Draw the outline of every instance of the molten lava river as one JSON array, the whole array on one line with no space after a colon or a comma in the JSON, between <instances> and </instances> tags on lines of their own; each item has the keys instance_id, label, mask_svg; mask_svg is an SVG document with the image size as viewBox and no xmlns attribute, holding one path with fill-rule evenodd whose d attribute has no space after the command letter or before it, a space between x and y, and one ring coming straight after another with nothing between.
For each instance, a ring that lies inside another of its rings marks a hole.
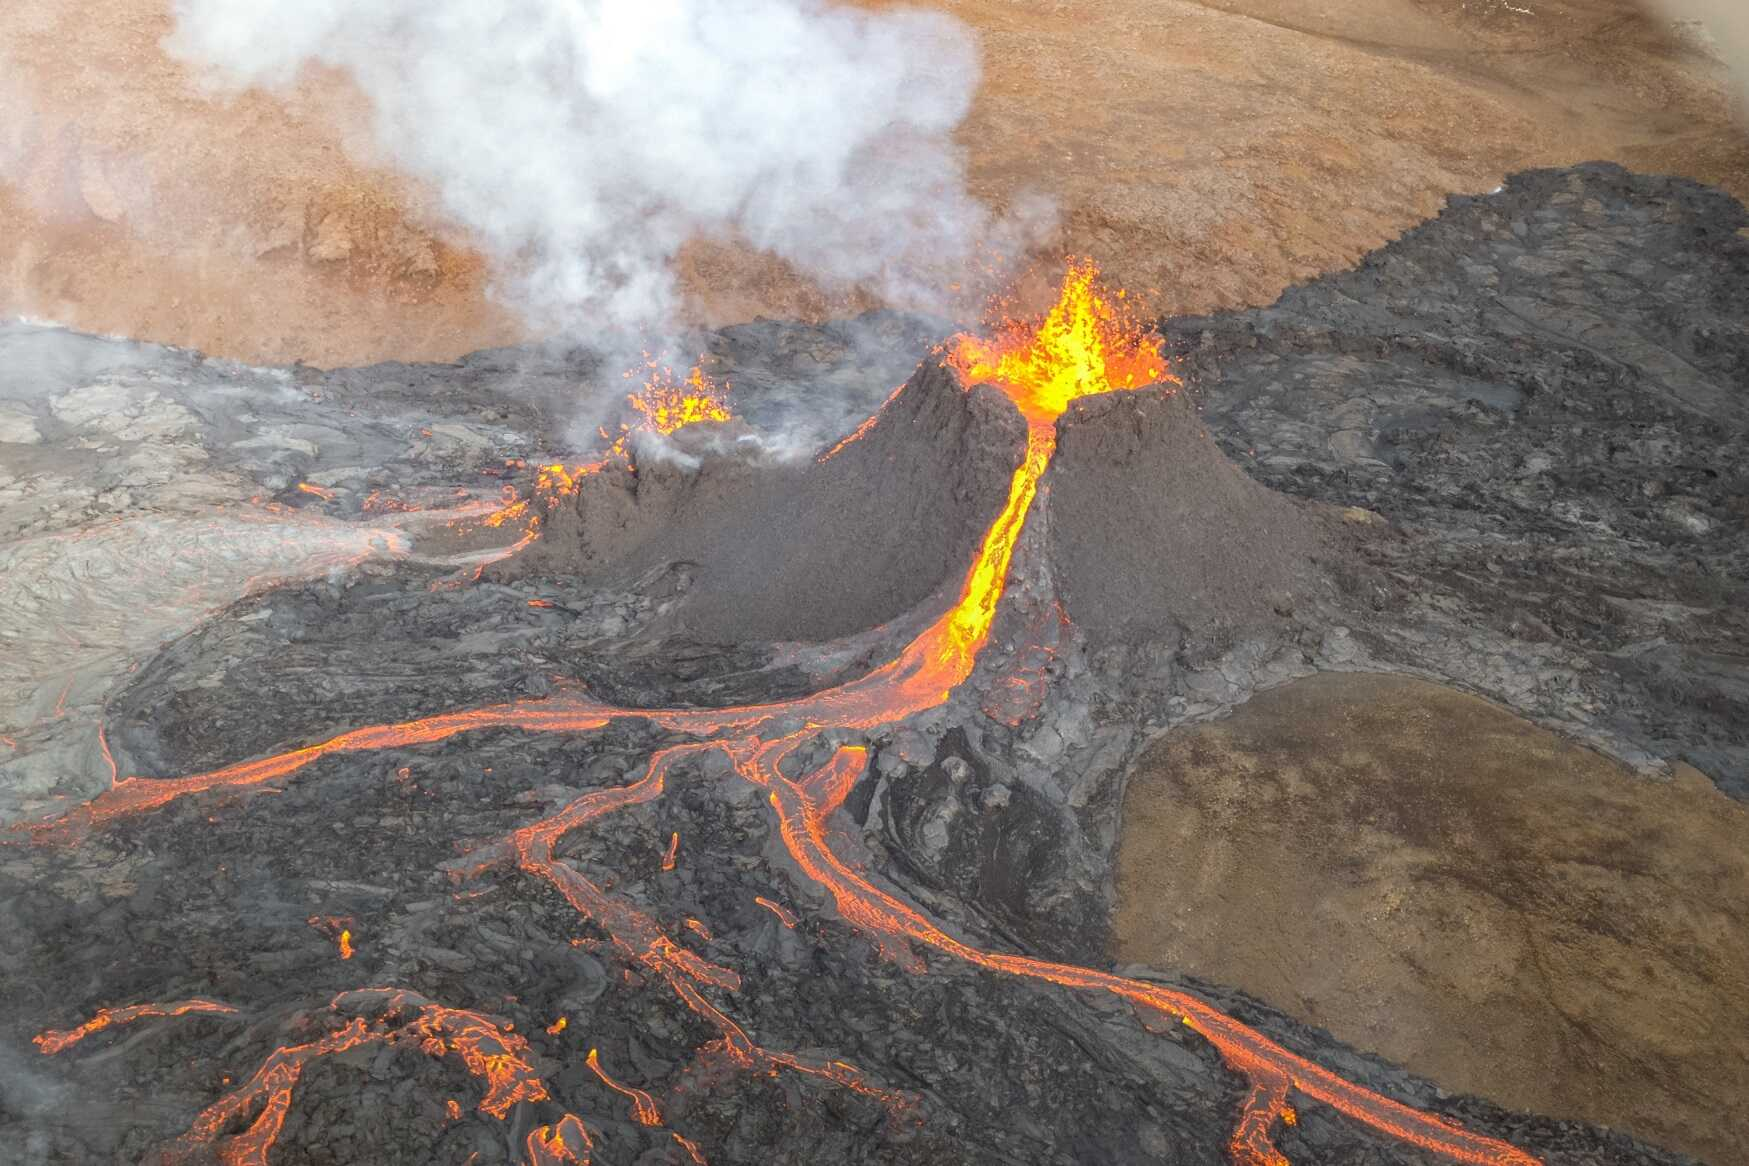
<instances>
[{"instance_id":1,"label":"molten lava river","mask_svg":"<svg viewBox=\"0 0 1749 1166\"><path fill-rule=\"evenodd\" d=\"M890 659L855 679L806 695L727 707L617 707L568 687L547 695L354 728L312 745L173 778L119 777L100 797L26 830L34 847L96 845L121 821L212 791L281 787L280 780L326 757L423 747L464 734L593 734L634 724L663 741L627 782L572 795L551 813L476 844L446 868L457 896L483 895L518 877L556 893L600 938L591 941L613 955L623 978L666 990L707 1035L696 1055L715 1072L802 1081L850 1096L902 1127L931 1121L905 1080L881 1079L827 1053L788 1052L766 1046L735 1017L743 974L700 953L711 932L705 920L668 923L560 849L579 832L599 832L612 816L660 800L679 776L715 773L753 787L790 863L822 903L905 976L934 976L955 965L981 976L1033 982L1094 1005L1088 1013L1187 1048L1212 1047L1239 1083L1225 1153L1240 1166L1274 1166L1288 1161L1277 1142L1320 1107L1421 1159L1513 1166L1539 1161L1524 1150L1382 1095L1289 1050L1197 996L1162 984L983 946L955 936L848 857L834 817L868 769L875 736L943 703L968 680L991 635L1017 545L1056 447L1058 419L1076 398L1172 383L1159 342L1098 286L1091 267L1076 266L1049 314L950 342L943 355L965 386L993 384L1011 399L1026 423L1025 451L949 607ZM403 986L360 983L287 1023L285 1042L217 1095L160 1158L260 1166L287 1152L299 1086L320 1062L362 1050L410 1049L457 1066L478 1081L477 1113L502 1121L524 1106L543 1102L549 1118L516 1139L527 1163L589 1162L599 1139L599 1115L557 1111L553 1087L537 1068L536 1044L585 1065L596 1101L645 1128L661 1152L637 1161L706 1162L712 1137L668 1126L677 1093L702 1087L692 1076L661 1093L648 1072L607 1058L568 1016L528 1036L486 1012L449 1006ZM202 995L159 1001L122 1000L66 1030L48 1029L34 1039L42 1055L76 1056L97 1033L128 1026L248 1023L231 1004ZM645 415L659 431L727 415L697 371L689 382L669 380L667 398L646 397ZM597 464L546 467L539 495L507 505L505 520L526 523L526 542L540 531L530 511L572 493ZM312 918L345 969L366 964L373 938L349 917ZM760 895L757 909L786 935L807 924L808 905ZM681 832L655 838L664 872L694 859ZM460 1119L462 1103L446 1100L449 1117ZM623 436L607 457L624 456Z\"/></svg>"}]
</instances>

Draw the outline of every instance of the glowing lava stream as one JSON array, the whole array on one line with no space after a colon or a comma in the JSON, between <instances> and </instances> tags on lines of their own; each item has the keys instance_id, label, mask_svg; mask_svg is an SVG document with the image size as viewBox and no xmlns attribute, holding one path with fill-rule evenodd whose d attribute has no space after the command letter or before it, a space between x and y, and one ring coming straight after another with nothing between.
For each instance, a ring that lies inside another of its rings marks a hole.
<instances>
[{"instance_id":1,"label":"glowing lava stream","mask_svg":"<svg viewBox=\"0 0 1749 1166\"><path fill-rule=\"evenodd\" d=\"M445 1007L411 991L387 988L363 988L340 994L328 1005L331 1013L371 1013L351 1016L342 1027L310 1042L277 1048L247 1081L203 1110L189 1129L159 1157L170 1165L204 1157L211 1147L225 1166L268 1166L268 1155L287 1118L296 1086L309 1062L368 1044L412 1045L433 1058L456 1056L470 1074L486 1081L487 1091L478 1108L501 1121L515 1104L549 1099L547 1087L528 1062L528 1042L478 1013ZM579 1119L567 1113L555 1132L544 1126L530 1135L527 1147L530 1163L587 1162L587 1135ZM224 1133L252 1113L256 1114L240 1135Z\"/></svg>"},{"instance_id":2,"label":"glowing lava stream","mask_svg":"<svg viewBox=\"0 0 1749 1166\"><path fill-rule=\"evenodd\" d=\"M625 709L572 692L353 730L316 745L175 780L128 778L62 818L33 828L39 838L70 837L122 814L146 810L202 789L253 785L287 775L329 754L421 744L488 727L571 732L597 730L614 718L638 718L698 740L658 750L639 781L586 793L554 813L452 865L464 877L510 863L556 887L577 911L601 927L624 954L666 981L679 998L720 1033L711 1046L744 1067L771 1074L780 1066L824 1077L897 1107L908 1099L872 1085L843 1062L814 1063L763 1049L702 994L705 987L734 992L741 978L674 942L649 915L607 893L555 854L560 838L597 818L659 797L674 761L720 750L739 776L767 790L783 842L797 866L832 898L840 915L921 974L927 968L909 949L916 943L979 968L1120 997L1144 1013L1163 1014L1199 1033L1251 1086L1228 1148L1239 1166L1285 1166L1287 1160L1272 1142L1276 1126L1298 1120L1288 1101L1290 1088L1382 1134L1474 1166L1536 1166L1537 1158L1502 1141L1472 1132L1342 1079L1187 993L1099 971L977 948L954 938L847 866L828 845L827 821L867 766L865 746L840 746L825 765L801 778L786 777L779 764L823 732L875 730L942 703L968 677L989 635L1018 537L1055 448L1057 420L1074 398L1169 381L1157 342L1097 291L1091 266L1072 267L1057 306L1041 321L1006 326L991 342L962 336L948 358L967 385L988 381L1009 395L1027 422L1026 448L1002 509L984 537L955 603L882 668L835 688L796 699L720 709ZM528 1143L530 1161L587 1160L588 1131L576 1124L538 1130ZM281 1121L290 1088L274 1101ZM779 721L788 735L765 735Z\"/></svg>"},{"instance_id":3,"label":"glowing lava stream","mask_svg":"<svg viewBox=\"0 0 1749 1166\"><path fill-rule=\"evenodd\" d=\"M32 1041L45 1056L57 1054L97 1032L117 1026L131 1024L143 1019L174 1017L192 1014L234 1015L238 1010L234 1006L203 998L170 1003L152 1003L100 1009L88 1020L71 1030L47 1030L35 1036Z\"/></svg>"}]
</instances>

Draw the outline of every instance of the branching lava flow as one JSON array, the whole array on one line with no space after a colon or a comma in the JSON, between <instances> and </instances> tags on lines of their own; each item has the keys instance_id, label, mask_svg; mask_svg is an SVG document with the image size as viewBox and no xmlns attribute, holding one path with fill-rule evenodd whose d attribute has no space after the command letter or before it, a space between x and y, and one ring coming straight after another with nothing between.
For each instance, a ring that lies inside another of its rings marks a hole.
<instances>
[{"instance_id":1,"label":"branching lava flow","mask_svg":"<svg viewBox=\"0 0 1749 1166\"><path fill-rule=\"evenodd\" d=\"M611 894L557 855L559 840L605 816L661 797L678 764L694 767L710 754L763 792L788 855L844 918L917 974L928 973L925 955L1124 1000L1147 1020L1163 1017L1203 1037L1250 1086L1228 1145L1237 1166L1284 1166L1275 1133L1298 1119L1290 1095L1325 1105L1387 1137L1472 1166L1535 1166L1531 1154L1348 1082L1188 993L1101 971L980 948L949 934L845 862L831 847L828 822L868 766L867 736L944 702L969 678L990 635L1020 533L1055 450L1058 418L1077 398L1173 382L1158 343L1081 263L1071 267L1058 302L1041 320L1004 322L989 339L961 335L944 355L966 386L990 383L1011 398L1026 422L1025 452L952 605L887 663L846 684L793 699L718 709L613 707L576 691L355 729L304 748L175 779L125 778L83 807L31 828L38 841L74 841L90 829L206 790L253 786L285 777L328 755L421 745L483 728L575 733L600 730L613 718L636 718L686 739L654 752L641 776L625 785L588 791L550 815L473 851L450 867L458 881L512 868L555 888L576 912L602 929L625 959L663 983L718 1035L703 1050L754 1074L802 1073L875 1098L894 1112L906 1111L913 1099L841 1061L811 1059L763 1048L714 999L735 994L741 975L682 946L639 907ZM410 1040L434 1056L456 1054L488 1087L480 1110L501 1118L516 1102L548 1096L523 1059L524 1041L475 1014L448 1009L407 992L365 988L336 1000L330 1011L350 1019L323 1038L277 1050L246 1084L202 1113L179 1146L209 1144L253 1113L245 1132L227 1138L221 1155L229 1162L265 1163L305 1063L363 1042ZM592 1140L580 1118L571 1115L528 1136L525 1152L530 1163L587 1162ZM592 1048L586 1062L608 1089L628 1100L639 1123L658 1127L662 1111L654 1095L611 1078ZM799 775L784 768L804 747L831 746L826 763ZM697 420L689 406L653 399L647 416L658 429L674 416ZM592 468L552 466L543 484L567 492ZM797 924L790 910L762 897L758 902L787 929ZM677 1132L673 1142L701 1164L703 1151ZM673 868L678 835L669 838L662 869ZM707 384L695 369L691 389Z\"/></svg>"}]
</instances>

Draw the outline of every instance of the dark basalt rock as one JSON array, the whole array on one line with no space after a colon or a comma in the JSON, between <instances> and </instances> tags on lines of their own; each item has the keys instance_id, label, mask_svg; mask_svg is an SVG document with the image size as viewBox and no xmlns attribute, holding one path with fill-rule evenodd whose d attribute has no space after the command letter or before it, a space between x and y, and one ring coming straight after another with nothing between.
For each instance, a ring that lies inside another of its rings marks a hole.
<instances>
[{"instance_id":1,"label":"dark basalt rock","mask_svg":"<svg viewBox=\"0 0 1749 1166\"><path fill-rule=\"evenodd\" d=\"M1179 364L1221 446L1257 480L1285 493L1375 512L1389 525L1352 527L1371 595L1353 619L1353 634L1381 664L1425 668L1635 760L1686 759L1735 797L1749 797L1749 243L1749 211L1723 193L1683 180L1637 176L1609 164L1518 174L1495 196L1454 199L1446 213L1348 271L1293 289L1271 308L1166 324Z\"/></svg>"}]
</instances>

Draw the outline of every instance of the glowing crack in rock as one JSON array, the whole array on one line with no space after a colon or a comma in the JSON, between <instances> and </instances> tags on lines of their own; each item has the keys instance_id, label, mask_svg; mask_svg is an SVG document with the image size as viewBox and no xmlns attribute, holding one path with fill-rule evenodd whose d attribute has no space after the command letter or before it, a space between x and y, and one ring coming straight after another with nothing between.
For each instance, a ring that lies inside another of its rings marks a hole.
<instances>
[{"instance_id":1,"label":"glowing crack in rock","mask_svg":"<svg viewBox=\"0 0 1749 1166\"><path fill-rule=\"evenodd\" d=\"M796 927L797 920L787 909L775 902L762 896L755 896L754 902L773 914L780 924L787 929L792 930Z\"/></svg>"},{"instance_id":2,"label":"glowing crack in rock","mask_svg":"<svg viewBox=\"0 0 1749 1166\"><path fill-rule=\"evenodd\" d=\"M514 486L506 486L499 506L479 520L479 525L494 528L520 523L523 534L516 542L476 556L472 571L459 573L438 586L457 586L480 579L485 566L514 556L540 536L544 515L563 500L577 493L584 479L613 465L628 465L633 437L641 432L667 437L690 425L723 423L734 419L728 403L729 384L717 384L695 364L685 378L678 377L672 369L647 356L648 377L640 390L625 399L638 421L619 425L616 435L600 429L599 436L608 443L605 452L591 461L574 464L551 462L537 467L533 497L522 497ZM630 379L635 370L623 374Z\"/></svg>"},{"instance_id":3,"label":"glowing crack in rock","mask_svg":"<svg viewBox=\"0 0 1749 1166\"><path fill-rule=\"evenodd\" d=\"M659 1108L654 1099L647 1091L626 1085L615 1079L601 1066L597 1049L591 1048L585 1062L605 1086L628 1099L633 1105L635 1119L641 1124L647 1126L658 1126L662 1124Z\"/></svg>"},{"instance_id":4,"label":"glowing crack in rock","mask_svg":"<svg viewBox=\"0 0 1749 1166\"><path fill-rule=\"evenodd\" d=\"M949 934L847 865L832 849L828 822L867 768L867 746L837 742L827 761L806 773L788 774L783 767L802 747L832 742L831 735L871 733L943 703L971 674L991 630L1019 536L1055 448L1057 419L1077 398L1171 382L1159 344L1114 297L1101 292L1091 263L1072 264L1056 305L1040 320L1007 320L989 338L958 336L944 355L966 386L989 382L1010 397L1027 423L1025 451L1001 509L984 536L953 604L887 663L857 679L795 699L717 709L612 707L575 691L352 730L315 745L176 779L129 778L59 819L29 827L40 841L75 840L89 828L205 790L253 786L284 777L327 755L431 743L487 727L570 733L600 730L612 719L634 718L694 740L658 749L635 781L582 794L548 816L480 847L447 867L458 880L512 867L555 888L578 914L600 926L623 957L666 983L681 1002L719 1034L704 1049L754 1073L801 1072L865 1094L896 1111L913 1105L910 1096L876 1083L844 1061L811 1060L763 1048L705 993L736 993L740 975L681 946L647 913L606 891L556 854L563 837L610 814L660 798L675 766L718 754L738 777L762 789L788 855L850 926L868 935L911 972L928 974L918 948L973 967L1125 1000L1144 1022L1164 1018L1202 1036L1249 1086L1227 1148L1236 1166L1282 1166L1287 1160L1273 1142L1277 1128L1298 1121L1289 1092L1327 1106L1379 1134L1472 1166L1536 1166L1532 1154L1356 1085L1287 1049L1187 992L1092 969L979 948ZM262 1113L235 1143L264 1151L283 1120L297 1072L308 1058L400 1031L354 1019L344 1029L309 1045L279 1050L248 1085L202 1114L191 1134L209 1140L214 1130L258 1102ZM530 1162L586 1161L590 1142L579 1120L538 1129L526 1143ZM537 1079L482 1068L497 1117L512 1101L546 1095ZM639 1117L660 1117L653 1097L613 1082L592 1055L590 1066L608 1086L632 1098ZM489 1027L480 1034L513 1055L519 1040ZM472 1015L439 1010L437 1018L413 1021L447 1032L445 1017ZM697 1147L675 1134L676 1143L701 1162ZM787 926L787 911L762 901Z\"/></svg>"},{"instance_id":5,"label":"glowing crack in rock","mask_svg":"<svg viewBox=\"0 0 1749 1166\"><path fill-rule=\"evenodd\" d=\"M57 1054L97 1032L149 1018L175 1017L193 1014L222 1015L237 1013L237 1009L230 1005L202 998L170 1003L151 1003L101 1009L88 1020L71 1030L47 1030L33 1037L33 1042L44 1055Z\"/></svg>"},{"instance_id":6,"label":"glowing crack in rock","mask_svg":"<svg viewBox=\"0 0 1749 1166\"><path fill-rule=\"evenodd\" d=\"M563 1163L573 1163L585 1166L591 1161L592 1140L585 1126L575 1115L568 1114L557 1123L539 1126L528 1135L524 1145L528 1166L558 1166Z\"/></svg>"},{"instance_id":7,"label":"glowing crack in rock","mask_svg":"<svg viewBox=\"0 0 1749 1166\"><path fill-rule=\"evenodd\" d=\"M479 1013L446 1007L408 990L374 987L343 993L330 1002L329 1013L343 1024L313 1041L276 1048L244 1083L203 1110L186 1133L167 1149L162 1158L171 1163L198 1161L211 1151L227 1166L267 1166L269 1153L283 1128L298 1083L309 1062L371 1044L410 1046L434 1058L455 1057L487 1086L478 1110L501 1121L519 1103L546 1100L551 1094L529 1064L527 1042ZM550 1156L540 1157L530 1141L529 1162L587 1162L576 1150L589 1146L587 1132L575 1115L568 1115L541 1150ZM253 1114L240 1134L226 1133ZM551 1156L561 1147L571 1150L572 1156Z\"/></svg>"}]
</instances>

